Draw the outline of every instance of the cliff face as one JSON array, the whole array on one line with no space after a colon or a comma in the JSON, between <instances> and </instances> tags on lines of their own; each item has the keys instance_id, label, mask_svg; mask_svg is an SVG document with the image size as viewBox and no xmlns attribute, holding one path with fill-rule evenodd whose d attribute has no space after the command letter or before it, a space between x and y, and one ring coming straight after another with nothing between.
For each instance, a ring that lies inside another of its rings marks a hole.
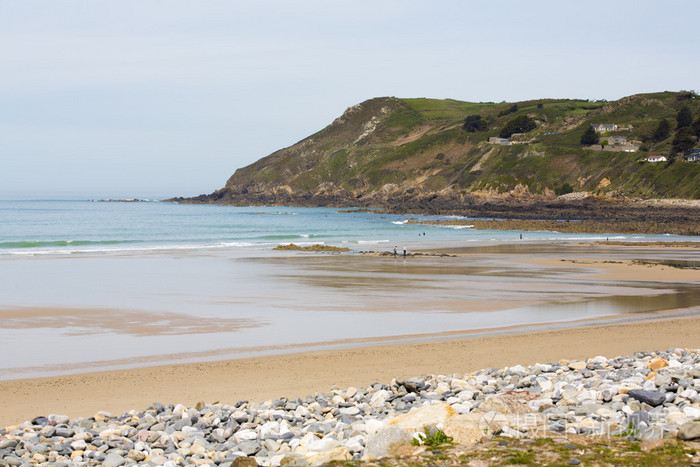
<instances>
[{"instance_id":1,"label":"cliff face","mask_svg":"<svg viewBox=\"0 0 700 467\"><path fill-rule=\"evenodd\" d=\"M398 135L397 128L391 126L390 118L411 111L402 100L389 98L376 98L351 107L326 128L290 147L278 151L248 166L236 171L226 184L224 191L230 193L233 199L236 195L265 195L288 196L320 195L331 196L366 195L372 191L366 178L367 166L371 161L373 152L391 143Z\"/></svg>"},{"instance_id":2,"label":"cliff face","mask_svg":"<svg viewBox=\"0 0 700 467\"><path fill-rule=\"evenodd\" d=\"M676 136L684 130L675 126L680 108L687 107L696 120L700 115L700 100L691 94L667 92L632 96L613 102L593 102L578 100L545 100L510 103L473 103L450 100L375 98L349 108L326 128L294 145L276 152L236 171L223 188L211 194L178 201L246 205L255 204L317 206L370 206L434 211L514 200L531 203L545 203L563 193L573 191L611 197L679 198L700 199L700 163L684 161L674 144ZM599 138L604 146L581 146L581 135L593 124L607 124ZM664 139L652 134L662 119L669 119L671 130ZM648 155L667 153L672 162L657 164L642 162ZM526 132L497 140L508 129L517 131L524 120ZM464 122L467 116L478 123L465 130Z\"/></svg>"}]
</instances>

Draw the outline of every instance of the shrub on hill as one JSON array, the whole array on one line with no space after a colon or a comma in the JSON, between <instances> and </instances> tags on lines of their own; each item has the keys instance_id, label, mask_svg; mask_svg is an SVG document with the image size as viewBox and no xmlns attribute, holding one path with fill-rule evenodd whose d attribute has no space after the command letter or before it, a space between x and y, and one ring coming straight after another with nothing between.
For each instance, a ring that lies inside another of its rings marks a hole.
<instances>
[{"instance_id":1,"label":"shrub on hill","mask_svg":"<svg viewBox=\"0 0 700 467\"><path fill-rule=\"evenodd\" d=\"M670 136L670 124L667 119L662 119L656 127L652 135L652 140L656 142L662 141L666 139Z\"/></svg>"},{"instance_id":2,"label":"shrub on hill","mask_svg":"<svg viewBox=\"0 0 700 467\"><path fill-rule=\"evenodd\" d=\"M677 93L676 98L678 101L691 100L698 97L698 94L693 90L688 91L682 90Z\"/></svg>"},{"instance_id":3,"label":"shrub on hill","mask_svg":"<svg viewBox=\"0 0 700 467\"><path fill-rule=\"evenodd\" d=\"M599 143L599 137L598 133L594 130L593 126L589 126L586 130L581 137L580 142L581 145L591 145Z\"/></svg>"},{"instance_id":4,"label":"shrub on hill","mask_svg":"<svg viewBox=\"0 0 700 467\"><path fill-rule=\"evenodd\" d=\"M520 115L508 121L501 130L499 136L502 138L509 138L512 134L519 133L525 133L530 131L536 128L536 124L534 120L526 115Z\"/></svg>"},{"instance_id":5,"label":"shrub on hill","mask_svg":"<svg viewBox=\"0 0 700 467\"><path fill-rule=\"evenodd\" d=\"M559 187L555 189L555 195L560 196L571 193L575 190L573 188L569 183L565 183Z\"/></svg>"},{"instance_id":6,"label":"shrub on hill","mask_svg":"<svg viewBox=\"0 0 700 467\"><path fill-rule=\"evenodd\" d=\"M693 122L693 117L690 108L687 106L683 106L679 111L676 118L677 122L677 127L678 129L690 126Z\"/></svg>"},{"instance_id":7,"label":"shrub on hill","mask_svg":"<svg viewBox=\"0 0 700 467\"><path fill-rule=\"evenodd\" d=\"M517 112L519 108L517 104L514 104L508 108L501 111L498 114L499 118L501 116L509 115L508 114Z\"/></svg>"},{"instance_id":8,"label":"shrub on hill","mask_svg":"<svg viewBox=\"0 0 700 467\"><path fill-rule=\"evenodd\" d=\"M679 153L686 154L692 149L695 144L695 139L692 134L692 130L688 127L684 127L679 130L676 135L673 141L672 146L672 153L675 154Z\"/></svg>"},{"instance_id":9,"label":"shrub on hill","mask_svg":"<svg viewBox=\"0 0 700 467\"><path fill-rule=\"evenodd\" d=\"M486 130L488 126L487 121L480 115L471 115L466 118L463 126L464 130L468 132L475 133L474 132Z\"/></svg>"}]
</instances>

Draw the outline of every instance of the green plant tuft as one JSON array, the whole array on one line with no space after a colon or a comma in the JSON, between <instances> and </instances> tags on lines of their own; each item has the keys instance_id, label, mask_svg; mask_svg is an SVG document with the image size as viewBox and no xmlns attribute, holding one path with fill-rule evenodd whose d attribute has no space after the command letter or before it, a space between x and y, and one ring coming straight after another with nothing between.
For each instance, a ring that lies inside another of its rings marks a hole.
<instances>
[{"instance_id":1,"label":"green plant tuft","mask_svg":"<svg viewBox=\"0 0 700 467\"><path fill-rule=\"evenodd\" d=\"M531 452L518 452L513 455L506 460L506 464L523 464L525 465L534 463L535 457L535 453Z\"/></svg>"},{"instance_id":2,"label":"green plant tuft","mask_svg":"<svg viewBox=\"0 0 700 467\"><path fill-rule=\"evenodd\" d=\"M621 437L636 437L639 433L639 431L637 427L633 422L629 422L627 428L622 432L620 434Z\"/></svg>"},{"instance_id":3,"label":"green plant tuft","mask_svg":"<svg viewBox=\"0 0 700 467\"><path fill-rule=\"evenodd\" d=\"M425 430L425 437L421 440L414 438L410 443L415 446L423 445L431 447L435 447L439 446L453 443L453 439L447 436L443 431L439 430L435 430L431 436L430 430L427 427Z\"/></svg>"}]
</instances>

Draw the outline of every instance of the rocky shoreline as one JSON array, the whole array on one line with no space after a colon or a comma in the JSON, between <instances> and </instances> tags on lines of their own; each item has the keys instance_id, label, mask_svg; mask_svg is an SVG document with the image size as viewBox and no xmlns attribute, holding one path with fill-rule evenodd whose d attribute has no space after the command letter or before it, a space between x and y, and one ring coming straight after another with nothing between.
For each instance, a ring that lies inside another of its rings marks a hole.
<instances>
[{"instance_id":1,"label":"rocky shoreline","mask_svg":"<svg viewBox=\"0 0 700 467\"><path fill-rule=\"evenodd\" d=\"M556 198L505 196L460 196L435 193L418 193L395 196L376 195L363 197L301 193L254 193L234 194L220 191L209 195L202 195L191 198L173 198L165 201L187 204L217 204L241 206L278 206L321 207L373 209L377 212L399 214L454 215L472 218L544 221L594 221L612 226L623 225L631 231L649 233L687 232L682 235L697 235L700 213L700 200L644 200L587 196L576 198L560 197ZM614 227L611 232L619 232Z\"/></svg>"},{"instance_id":2,"label":"rocky shoreline","mask_svg":"<svg viewBox=\"0 0 700 467\"><path fill-rule=\"evenodd\" d=\"M408 224L432 225L465 226L478 230L543 231L554 231L563 233L618 234L643 234L696 236L700 235L700 221L691 220L681 223L657 222L652 220L644 222L640 221L605 221L597 220L565 221L520 219L484 220L435 220L425 221L409 220Z\"/></svg>"},{"instance_id":3,"label":"rocky shoreline","mask_svg":"<svg viewBox=\"0 0 700 467\"><path fill-rule=\"evenodd\" d=\"M426 446L441 432L460 445L475 445L496 435L519 440L593 436L661 443L672 438L684 443L700 438L700 350L674 349L663 352L637 352L630 356L610 358L599 356L587 360L487 369L464 375L434 375L374 384L364 388L346 388L297 399L278 399L261 402L240 401L232 405L202 402L193 407L155 403L143 411L132 411L116 416L103 412L82 420L60 415L39 416L28 422L0 430L0 465L50 464L55 465L221 465L225 466L264 465L320 465L335 461L370 460L401 455L417 458L432 453Z\"/></svg>"}]
</instances>

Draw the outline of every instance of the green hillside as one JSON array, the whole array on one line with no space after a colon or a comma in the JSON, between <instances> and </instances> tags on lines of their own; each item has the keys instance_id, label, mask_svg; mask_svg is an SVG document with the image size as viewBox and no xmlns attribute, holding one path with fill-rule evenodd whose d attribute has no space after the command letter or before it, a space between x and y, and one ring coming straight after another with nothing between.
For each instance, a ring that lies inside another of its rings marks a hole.
<instances>
[{"instance_id":1,"label":"green hillside","mask_svg":"<svg viewBox=\"0 0 700 467\"><path fill-rule=\"evenodd\" d=\"M560 99L547 99L510 103L475 103L452 100L375 98L352 107L326 128L290 147L278 151L236 171L223 189L192 201L249 204L383 205L392 200L408 200L429 195L456 200L477 196L495 196L511 193L515 196L549 198L572 191L616 197L700 199L700 163L684 160L697 143L700 132L700 99L695 93L682 91L634 95L613 102ZM595 124L617 125L596 135L600 143L589 146L580 143L584 132ZM650 155L665 155L669 162L652 163L643 161ZM511 135L505 145L489 142L489 138Z\"/></svg>"}]
</instances>

